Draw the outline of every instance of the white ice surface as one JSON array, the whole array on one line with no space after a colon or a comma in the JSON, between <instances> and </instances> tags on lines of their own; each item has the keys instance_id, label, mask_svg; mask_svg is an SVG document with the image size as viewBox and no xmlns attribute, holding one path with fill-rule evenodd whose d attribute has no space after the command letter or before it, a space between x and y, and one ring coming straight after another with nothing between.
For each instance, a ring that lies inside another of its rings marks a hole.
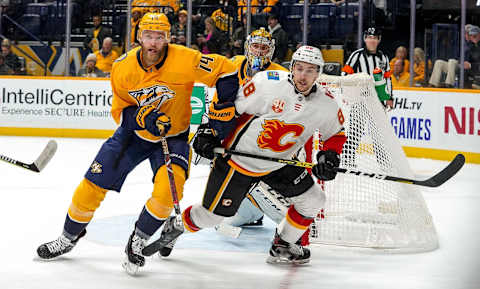
<instances>
[{"instance_id":1,"label":"white ice surface","mask_svg":"<svg viewBox=\"0 0 480 289\"><path fill-rule=\"evenodd\" d=\"M79 242L72 252L56 260L47 262L35 258L37 245L54 239L61 233L66 212L74 190L102 144L103 140L58 138L58 151L46 168L38 174L0 162L0 289L93 288L122 289L127 288L325 288L428 288L435 289L480 288L480 191L480 166L467 164L454 178L439 188L421 188L439 234L440 248L432 252L417 254L387 254L377 251L335 247L313 247L311 264L304 266L275 266L264 263L273 231L273 224L267 222L266 227L244 231L238 241L207 231L184 236L168 259L149 258L137 277L127 276L121 266L124 247L136 217L150 194L152 174L148 163L142 164L128 177L121 194L110 192L96 213L86 237ZM26 162L32 162L47 143L48 138L18 137L0 137L0 154ZM201 199L208 172L208 166L192 166L191 176L185 187L185 196L181 204L183 208ZM421 159L409 159L416 174L428 176L444 167L446 162Z\"/></svg>"}]
</instances>

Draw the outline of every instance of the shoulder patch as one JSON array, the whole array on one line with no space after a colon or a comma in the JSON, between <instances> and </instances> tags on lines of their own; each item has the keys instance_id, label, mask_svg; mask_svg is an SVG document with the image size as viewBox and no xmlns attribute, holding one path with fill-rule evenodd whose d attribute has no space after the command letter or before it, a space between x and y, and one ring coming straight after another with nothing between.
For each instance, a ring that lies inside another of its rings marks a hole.
<instances>
[{"instance_id":1,"label":"shoulder patch","mask_svg":"<svg viewBox=\"0 0 480 289\"><path fill-rule=\"evenodd\" d=\"M270 80L279 80L279 73L275 71L268 71L267 74L267 79Z\"/></svg>"}]
</instances>

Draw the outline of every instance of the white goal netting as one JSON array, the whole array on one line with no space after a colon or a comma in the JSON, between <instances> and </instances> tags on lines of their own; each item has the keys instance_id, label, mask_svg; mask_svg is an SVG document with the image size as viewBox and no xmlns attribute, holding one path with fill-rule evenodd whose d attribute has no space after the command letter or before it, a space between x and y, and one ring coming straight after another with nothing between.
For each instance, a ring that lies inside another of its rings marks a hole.
<instances>
[{"instance_id":1,"label":"white goal netting","mask_svg":"<svg viewBox=\"0 0 480 289\"><path fill-rule=\"evenodd\" d=\"M317 243L375 248L394 249L413 251L425 251L437 249L438 243L435 228L423 197L417 186L339 173L335 180L324 184L327 199L323 214L316 219L311 231L312 243ZM392 129L382 105L376 95L373 79L368 74L354 74L345 77L324 75L320 76L319 83L333 94L341 107L345 118L344 126L347 139L341 157L341 167L359 171L377 173L409 178L414 176L399 142ZM314 142L318 143L318 137Z\"/></svg>"}]
</instances>

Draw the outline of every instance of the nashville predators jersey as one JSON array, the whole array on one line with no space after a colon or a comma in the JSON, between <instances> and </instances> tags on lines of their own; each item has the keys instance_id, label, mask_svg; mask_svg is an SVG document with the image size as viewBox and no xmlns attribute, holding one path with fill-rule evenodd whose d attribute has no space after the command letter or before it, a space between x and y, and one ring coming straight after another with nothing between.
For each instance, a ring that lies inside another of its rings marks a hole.
<instances>
[{"instance_id":1,"label":"nashville predators jersey","mask_svg":"<svg viewBox=\"0 0 480 289\"><path fill-rule=\"evenodd\" d=\"M249 75L248 71L249 70L247 60L245 56L243 55L238 55L236 56L235 56L231 59L235 66L238 70L238 74L239 82L240 86L241 86L252 78ZM279 64L272 62L270 62L268 66L267 66L265 70L277 70L288 71L288 70Z\"/></svg>"},{"instance_id":2,"label":"nashville predators jersey","mask_svg":"<svg viewBox=\"0 0 480 289\"><path fill-rule=\"evenodd\" d=\"M343 115L335 100L325 89L315 85L307 97L297 91L289 77L289 73L282 71L263 71L258 73L240 89L235 103L236 111L241 115L233 132L224 140L223 147L262 156L277 158L291 159L294 155L307 141L318 128L321 135L320 140L325 141L343 130ZM228 163L236 170L244 174L252 176L261 176L284 166L285 164L233 155Z\"/></svg>"},{"instance_id":3,"label":"nashville predators jersey","mask_svg":"<svg viewBox=\"0 0 480 289\"><path fill-rule=\"evenodd\" d=\"M214 86L219 78L237 74L236 68L231 61L221 55L203 55L199 52L179 45L170 44L165 48L165 53L156 64L146 67L142 62L142 52L141 47L133 49L116 60L112 68L111 81L113 96L111 114L116 123L120 125L122 121L122 112L126 107L135 106L153 105L171 118L171 128L166 137L179 135L188 131L192 112L190 101L194 82L202 83L210 87ZM138 130L134 132L142 139L153 142L158 142L160 138L152 135L146 130Z\"/></svg>"},{"instance_id":4,"label":"nashville predators jersey","mask_svg":"<svg viewBox=\"0 0 480 289\"><path fill-rule=\"evenodd\" d=\"M242 86L252 78L249 72L248 73L249 68L246 57L243 55L237 55L233 57L232 56L231 60L238 71L239 86L241 87ZM280 65L276 63L272 62L271 61L265 70L275 70L288 71L287 69ZM216 91L213 97L213 102L216 103L218 102L218 97Z\"/></svg>"}]
</instances>

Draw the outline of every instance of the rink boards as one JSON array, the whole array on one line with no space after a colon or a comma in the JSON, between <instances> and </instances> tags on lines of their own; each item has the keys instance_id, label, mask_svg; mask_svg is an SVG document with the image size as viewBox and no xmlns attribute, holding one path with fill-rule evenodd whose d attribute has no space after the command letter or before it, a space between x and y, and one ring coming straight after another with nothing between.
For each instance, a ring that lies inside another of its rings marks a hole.
<instances>
[{"instance_id":1,"label":"rink boards","mask_svg":"<svg viewBox=\"0 0 480 289\"><path fill-rule=\"evenodd\" d=\"M97 138L108 138L116 127L110 115L112 95L109 79L68 78L58 77L5 77L0 77L0 135L66 137ZM480 92L475 90L416 88L394 89L395 109L388 113L391 124L405 151L407 156L449 160L459 152L466 154L467 162L480 163ZM212 95L212 89L198 84L194 89L191 102L192 106L192 124L199 124L205 109L205 99Z\"/></svg>"}]
</instances>

